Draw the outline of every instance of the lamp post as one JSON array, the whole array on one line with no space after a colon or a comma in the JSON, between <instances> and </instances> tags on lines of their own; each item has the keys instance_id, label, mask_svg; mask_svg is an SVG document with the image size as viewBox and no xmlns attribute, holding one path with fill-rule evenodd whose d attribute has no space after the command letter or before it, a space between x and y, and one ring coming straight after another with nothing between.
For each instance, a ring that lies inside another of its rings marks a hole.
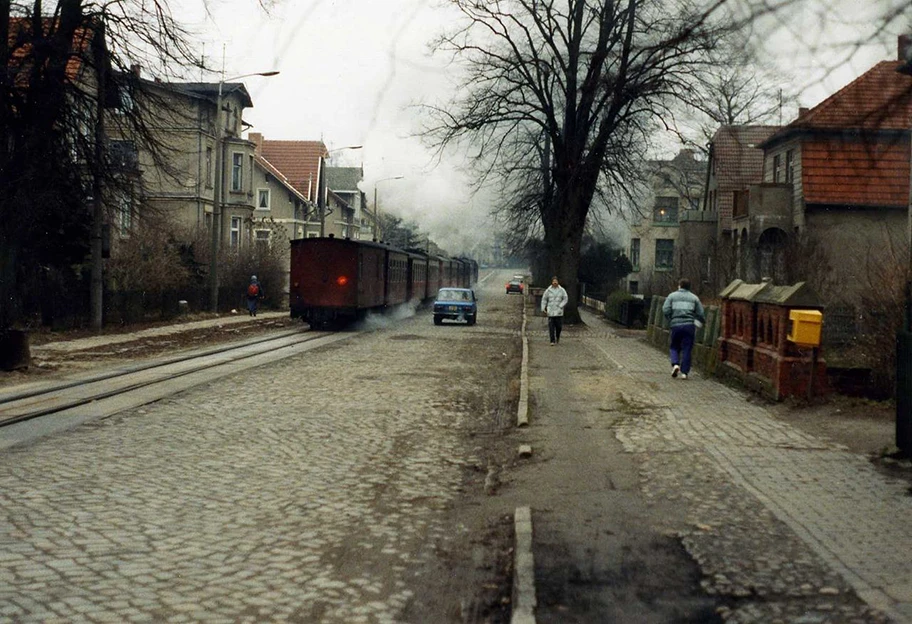
<instances>
[{"instance_id":1,"label":"lamp post","mask_svg":"<svg viewBox=\"0 0 912 624\"><path fill-rule=\"evenodd\" d=\"M381 235L379 217L379 206L377 196L377 188L380 182L402 179L406 176L399 175L378 180L374 183L374 217L375 221L374 226L374 240L376 241L380 240Z\"/></svg>"},{"instance_id":2,"label":"lamp post","mask_svg":"<svg viewBox=\"0 0 912 624\"><path fill-rule=\"evenodd\" d=\"M210 310L215 313L218 311L218 253L220 240L222 211L221 207L223 192L224 177L223 172L223 127L221 121L222 103L224 84L231 81L254 76L270 77L280 74L279 70L244 74L226 79L222 77L218 84L218 91L216 103L215 128L215 180L213 192L213 205L210 242L209 282L210 294Z\"/></svg>"},{"instance_id":3,"label":"lamp post","mask_svg":"<svg viewBox=\"0 0 912 624\"><path fill-rule=\"evenodd\" d=\"M317 201L320 217L320 230L319 235L322 239L325 235L326 203L326 192L327 186L325 178L325 163L326 157L335 152L346 150L354 150L361 149L363 145L353 145L333 149L326 152L326 156L321 155L319 163L318 184L318 194Z\"/></svg>"}]
</instances>

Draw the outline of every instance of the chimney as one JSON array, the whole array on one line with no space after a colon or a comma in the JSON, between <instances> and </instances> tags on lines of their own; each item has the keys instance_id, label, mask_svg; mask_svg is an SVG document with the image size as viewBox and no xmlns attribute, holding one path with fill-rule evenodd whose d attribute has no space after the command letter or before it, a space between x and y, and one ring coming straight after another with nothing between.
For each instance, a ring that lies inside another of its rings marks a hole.
<instances>
[{"instance_id":1,"label":"chimney","mask_svg":"<svg viewBox=\"0 0 912 624\"><path fill-rule=\"evenodd\" d=\"M262 133L250 132L248 135L248 140L254 143L255 147L255 153L259 154L261 151L264 139Z\"/></svg>"},{"instance_id":2,"label":"chimney","mask_svg":"<svg viewBox=\"0 0 912 624\"><path fill-rule=\"evenodd\" d=\"M131 64L130 68L131 72L135 78L140 78L141 76L141 65L139 64Z\"/></svg>"},{"instance_id":3,"label":"chimney","mask_svg":"<svg viewBox=\"0 0 912 624\"><path fill-rule=\"evenodd\" d=\"M897 60L907 63L912 62L912 35L906 34L898 35L897 50Z\"/></svg>"},{"instance_id":4,"label":"chimney","mask_svg":"<svg viewBox=\"0 0 912 624\"><path fill-rule=\"evenodd\" d=\"M809 111L809 107L799 107L798 114L799 118L804 116Z\"/></svg>"}]
</instances>

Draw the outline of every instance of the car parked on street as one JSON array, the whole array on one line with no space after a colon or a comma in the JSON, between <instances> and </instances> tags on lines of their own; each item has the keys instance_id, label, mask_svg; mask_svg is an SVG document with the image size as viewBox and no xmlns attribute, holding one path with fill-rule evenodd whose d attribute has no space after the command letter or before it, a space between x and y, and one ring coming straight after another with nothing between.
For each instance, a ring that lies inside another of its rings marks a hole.
<instances>
[{"instance_id":1,"label":"car parked on street","mask_svg":"<svg viewBox=\"0 0 912 624\"><path fill-rule=\"evenodd\" d=\"M470 288L451 288L441 288L438 292L433 305L433 316L435 325L441 325L444 319L453 320L463 320L469 325L475 325L477 318L477 301L474 290Z\"/></svg>"},{"instance_id":2,"label":"car parked on street","mask_svg":"<svg viewBox=\"0 0 912 624\"><path fill-rule=\"evenodd\" d=\"M524 285L523 281L515 278L506 283L506 294L515 293L523 294L524 290Z\"/></svg>"}]
</instances>

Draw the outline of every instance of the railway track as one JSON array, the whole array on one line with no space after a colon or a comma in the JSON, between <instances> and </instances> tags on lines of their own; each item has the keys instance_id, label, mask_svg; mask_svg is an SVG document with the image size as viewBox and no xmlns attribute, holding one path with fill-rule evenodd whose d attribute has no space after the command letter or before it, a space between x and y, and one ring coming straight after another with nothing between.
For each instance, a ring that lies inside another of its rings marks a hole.
<instances>
[{"instance_id":1,"label":"railway track","mask_svg":"<svg viewBox=\"0 0 912 624\"><path fill-rule=\"evenodd\" d=\"M48 419L58 415L71 426L95 418L107 417L118 411L158 400L174 393L247 368L289 357L308 350L350 338L356 334L295 330L275 335L147 362L134 366L89 373L64 380L0 391L0 430L32 421ZM10 445L10 441L0 439L0 447Z\"/></svg>"}]
</instances>

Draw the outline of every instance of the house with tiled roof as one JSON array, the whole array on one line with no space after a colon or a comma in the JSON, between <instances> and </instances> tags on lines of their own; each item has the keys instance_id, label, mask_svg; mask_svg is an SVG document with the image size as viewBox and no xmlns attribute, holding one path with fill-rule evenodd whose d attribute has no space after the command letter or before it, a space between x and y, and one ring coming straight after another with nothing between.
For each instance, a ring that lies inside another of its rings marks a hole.
<instances>
[{"instance_id":1,"label":"house with tiled roof","mask_svg":"<svg viewBox=\"0 0 912 624\"><path fill-rule=\"evenodd\" d=\"M266 140L261 133L250 133L248 138L257 145L258 152L284 174L293 186L309 201L318 204L319 190L325 188L325 181L321 177L324 167L321 161L330 155L323 141L303 140Z\"/></svg>"},{"instance_id":2,"label":"house with tiled roof","mask_svg":"<svg viewBox=\"0 0 912 624\"><path fill-rule=\"evenodd\" d=\"M253 186L254 190L255 206L250 224L253 243L279 249L279 256L284 266L285 277L282 288L283 305L287 300L289 290L290 264L290 240L307 237L309 227L313 230L313 220L317 212L317 206L303 195L282 172L260 153L256 153L254 159Z\"/></svg>"},{"instance_id":3,"label":"house with tiled roof","mask_svg":"<svg viewBox=\"0 0 912 624\"><path fill-rule=\"evenodd\" d=\"M748 215L750 188L763 182L764 168L764 153L760 144L778 130L779 126L756 126L726 125L720 127L714 134L709 146L704 209L717 215L717 227L714 239L704 265L700 265L701 283L708 284L708 289L714 293L719 291L732 280L747 273L746 262L742 260L742 249L739 234L751 227L743 221Z\"/></svg>"},{"instance_id":4,"label":"house with tiled roof","mask_svg":"<svg viewBox=\"0 0 912 624\"><path fill-rule=\"evenodd\" d=\"M776 257L784 242L790 238L805 239L823 255L813 263L826 266L836 285L828 303L857 303L861 294L877 287L891 270L906 264L909 254L907 235L910 189L910 130L912 126L912 76L897 72L903 60L881 62L813 108L801 110L797 119L774 133L759 145L764 151L763 184L752 189L747 216L734 226L749 247L759 244L760 270L754 277L766 271L762 257L772 258L773 268L784 263ZM899 58L904 60L909 38L900 38Z\"/></svg>"},{"instance_id":5,"label":"house with tiled roof","mask_svg":"<svg viewBox=\"0 0 912 624\"><path fill-rule=\"evenodd\" d=\"M336 167L330 166L325 169L328 187L348 208L347 214L334 221L338 221L337 226L346 228L345 236L355 239L370 239L373 218L367 209L365 194L359 189L359 185L363 180L363 167Z\"/></svg>"},{"instance_id":6,"label":"house with tiled roof","mask_svg":"<svg viewBox=\"0 0 912 624\"><path fill-rule=\"evenodd\" d=\"M693 150L683 149L672 159L647 162L649 189L644 204L637 212L631 226L627 254L634 269L626 278L628 293L640 295L666 294L677 281L684 266L691 264L691 256L706 247L715 232L715 218L702 210L702 196L705 183L706 162L697 158Z\"/></svg>"},{"instance_id":7,"label":"house with tiled roof","mask_svg":"<svg viewBox=\"0 0 912 624\"><path fill-rule=\"evenodd\" d=\"M715 133L709 145L709 168L706 194L704 200L708 209L718 213L718 227L720 233L730 232L732 228L732 220L735 215L742 216L746 211L747 190L749 186L763 181L764 152L759 145L778 130L779 126L744 126L726 125L719 128Z\"/></svg>"}]
</instances>

